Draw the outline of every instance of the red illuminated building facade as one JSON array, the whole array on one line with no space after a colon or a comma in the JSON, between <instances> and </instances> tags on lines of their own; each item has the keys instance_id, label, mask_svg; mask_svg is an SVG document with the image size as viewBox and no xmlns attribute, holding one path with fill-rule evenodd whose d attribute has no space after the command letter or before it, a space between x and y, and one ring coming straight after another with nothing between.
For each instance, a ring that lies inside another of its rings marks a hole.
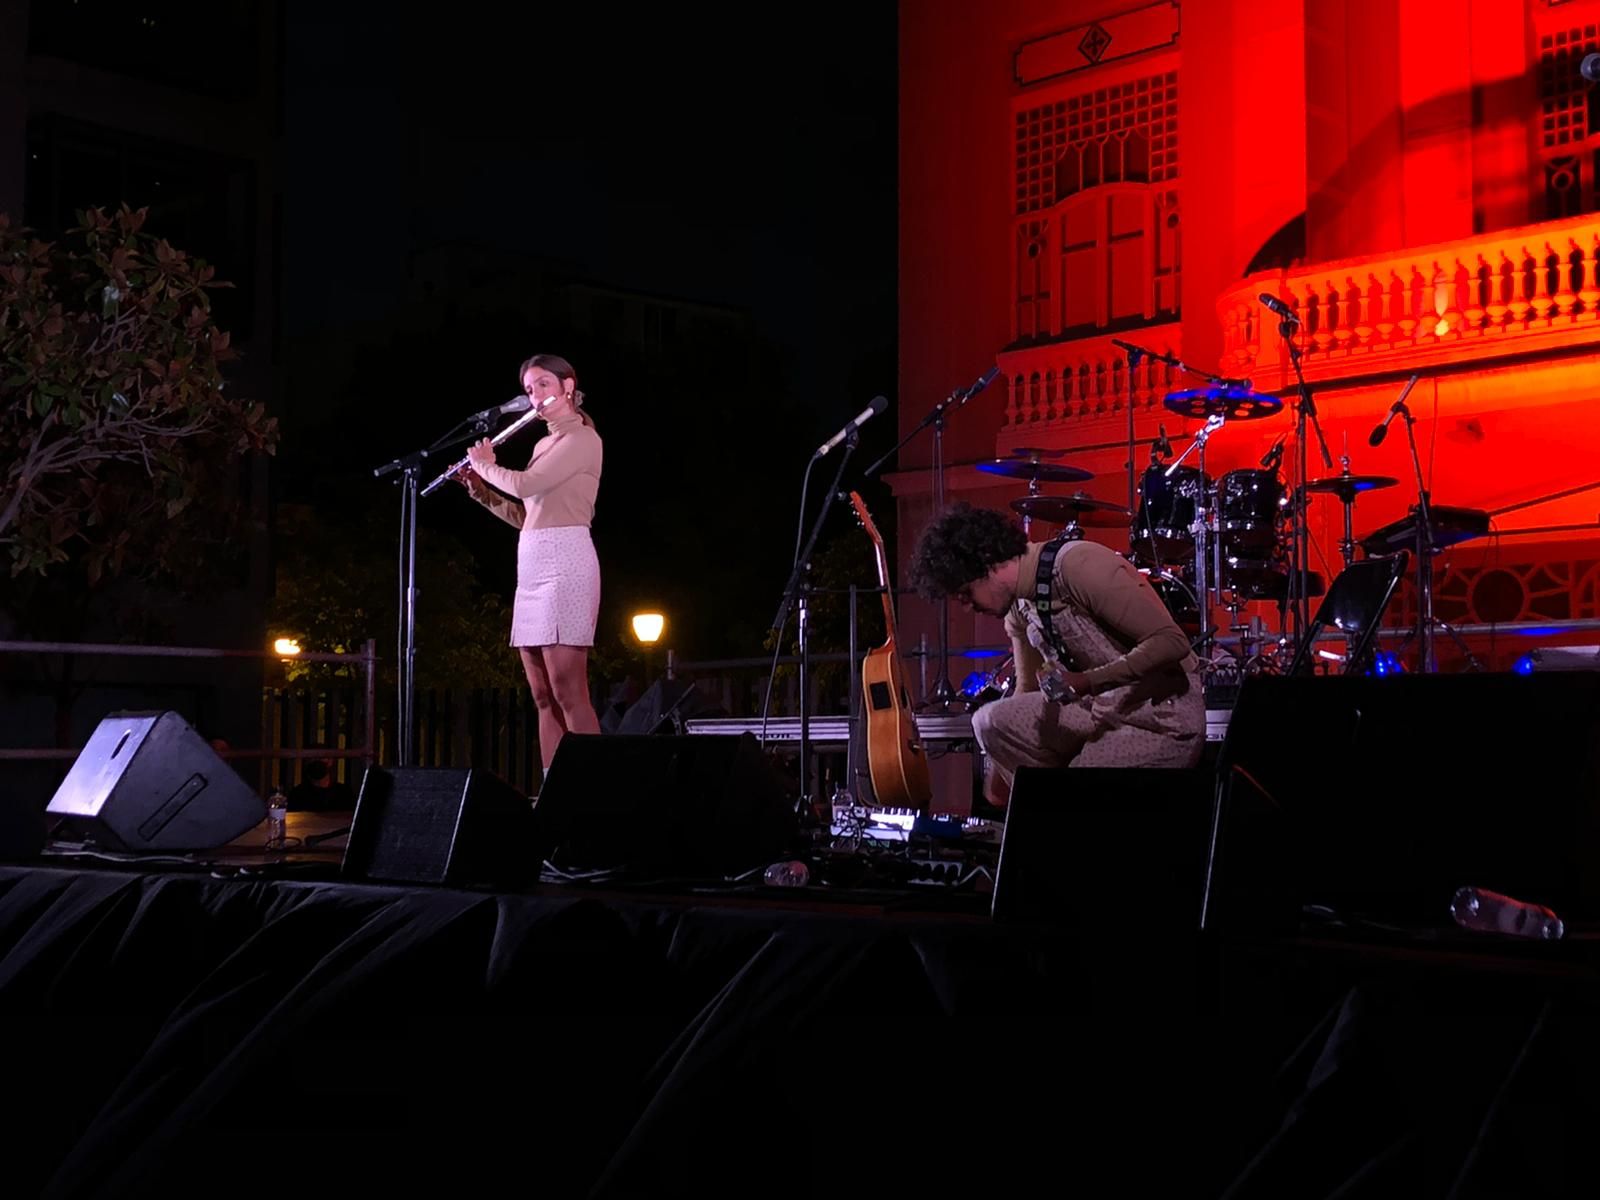
<instances>
[{"instance_id":1,"label":"red illuminated building facade","mask_svg":"<svg viewBox=\"0 0 1600 1200\"><path fill-rule=\"evenodd\" d=\"M1126 505L1128 409L1132 403L1138 474L1161 425L1180 451L1200 426L1162 406L1167 393L1200 382L1146 360L1130 375L1118 337L1291 400L1294 382L1276 318L1257 299L1266 291L1292 306L1333 467L1310 445L1311 479L1349 469L1401 481L1355 503L1356 537L1405 516L1417 490L1402 424L1376 449L1367 440L1412 373L1421 377L1408 400L1433 503L1494 513L1492 533L1451 547L1436 560L1436 615L1451 623L1503 625L1600 617L1600 490L1576 490L1600 480L1600 91L1580 75L1581 59L1600 48L1600 0L1312 0L1102 4L1039 0L902 0L900 22L900 430L909 431L939 399L996 363L1001 378L949 420L944 443L947 496L1001 509L1026 492L1026 481L980 473L974 465L1027 446L1068 451L1061 461L1095 472L1081 489ZM1229 423L1208 442L1208 474L1251 468L1287 433L1286 479L1295 465L1294 420L1289 404L1272 418ZM929 511L931 445L925 433L909 447L893 480L900 511L901 561ZM1330 580L1340 570L1341 504L1322 495L1312 500L1310 568ZM1500 669L1533 644L1511 632L1473 635L1476 654ZM951 645L999 645L999 623L952 610ZM930 607L906 600L903 637L935 636ZM1403 624L1415 611L1409 583L1387 624ZM1440 669L1460 669L1459 648L1439 639ZM1096 528L1090 535L1126 550L1126 531ZM1275 604L1246 609L1277 627Z\"/></svg>"}]
</instances>

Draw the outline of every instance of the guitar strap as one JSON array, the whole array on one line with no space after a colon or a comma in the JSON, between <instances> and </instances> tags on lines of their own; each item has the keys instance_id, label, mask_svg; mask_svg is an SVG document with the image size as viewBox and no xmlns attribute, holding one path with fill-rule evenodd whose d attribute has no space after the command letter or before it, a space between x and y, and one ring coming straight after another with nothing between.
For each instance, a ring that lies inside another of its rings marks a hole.
<instances>
[{"instance_id":1,"label":"guitar strap","mask_svg":"<svg viewBox=\"0 0 1600 1200\"><path fill-rule=\"evenodd\" d=\"M1074 540L1064 534L1042 545L1034 584L1033 603L1040 618L1045 636L1058 659L1064 663L1068 661L1069 656L1054 624L1053 615L1060 608L1053 603L1054 566L1057 558L1064 547Z\"/></svg>"}]
</instances>

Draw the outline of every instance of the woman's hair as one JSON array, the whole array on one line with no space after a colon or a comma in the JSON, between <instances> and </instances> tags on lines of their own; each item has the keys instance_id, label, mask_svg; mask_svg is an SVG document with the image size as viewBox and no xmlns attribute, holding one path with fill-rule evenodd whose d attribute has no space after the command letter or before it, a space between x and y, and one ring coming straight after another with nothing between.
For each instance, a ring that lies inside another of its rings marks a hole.
<instances>
[{"instance_id":1,"label":"woman's hair","mask_svg":"<svg viewBox=\"0 0 1600 1200\"><path fill-rule=\"evenodd\" d=\"M936 600L955 593L967 585L988 575L995 566L1021 555L1029 545L1026 535L1014 520L999 511L977 508L967 502L957 502L924 529L912 554L909 573L912 586L926 598Z\"/></svg>"},{"instance_id":2,"label":"woman's hair","mask_svg":"<svg viewBox=\"0 0 1600 1200\"><path fill-rule=\"evenodd\" d=\"M551 354L535 354L523 362L518 372L519 384L530 369L539 369L548 371L562 381L572 381L574 385L572 398L579 415L587 425L594 427L594 421L583 411L584 393L578 389L576 373L570 362L559 356Z\"/></svg>"}]
</instances>

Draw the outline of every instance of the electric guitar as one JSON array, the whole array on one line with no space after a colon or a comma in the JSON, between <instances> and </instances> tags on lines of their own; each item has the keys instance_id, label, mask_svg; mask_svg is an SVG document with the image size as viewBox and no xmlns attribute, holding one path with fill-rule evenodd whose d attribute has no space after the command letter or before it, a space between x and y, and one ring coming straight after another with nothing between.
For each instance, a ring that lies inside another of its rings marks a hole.
<instances>
[{"instance_id":1,"label":"electric guitar","mask_svg":"<svg viewBox=\"0 0 1600 1200\"><path fill-rule=\"evenodd\" d=\"M932 789L926 752L921 744L903 677L903 669L896 643L896 622L887 557L883 540L858 492L850 492L850 500L861 525L873 543L885 616L886 642L867 652L862 667L862 691L866 750L870 777L878 806L910 808L925 812L932 798Z\"/></svg>"}]
</instances>

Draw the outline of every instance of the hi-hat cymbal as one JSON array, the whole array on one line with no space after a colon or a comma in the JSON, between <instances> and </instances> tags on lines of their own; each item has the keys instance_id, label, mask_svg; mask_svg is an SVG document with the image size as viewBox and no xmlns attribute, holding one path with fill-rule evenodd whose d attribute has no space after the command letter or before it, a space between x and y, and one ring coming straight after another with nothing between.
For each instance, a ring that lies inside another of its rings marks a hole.
<instances>
[{"instance_id":1,"label":"hi-hat cymbal","mask_svg":"<svg viewBox=\"0 0 1600 1200\"><path fill-rule=\"evenodd\" d=\"M1080 492L1070 496L1032 495L1011 501L1010 507L1023 516L1059 524L1075 523L1088 527L1118 527L1128 524L1130 515L1127 509L1111 503L1094 499Z\"/></svg>"},{"instance_id":2,"label":"hi-hat cymbal","mask_svg":"<svg viewBox=\"0 0 1600 1200\"><path fill-rule=\"evenodd\" d=\"M1283 401L1276 397L1236 387L1207 387L1177 391L1168 394L1162 403L1169 410L1191 418L1203 419L1220 414L1229 420L1250 420L1271 416L1284 409Z\"/></svg>"},{"instance_id":3,"label":"hi-hat cymbal","mask_svg":"<svg viewBox=\"0 0 1600 1200\"><path fill-rule=\"evenodd\" d=\"M1025 459L997 459L976 464L979 471L1009 477L1043 481L1068 483L1085 481L1093 477L1093 473L1075 467L1046 463Z\"/></svg>"},{"instance_id":4,"label":"hi-hat cymbal","mask_svg":"<svg viewBox=\"0 0 1600 1200\"><path fill-rule=\"evenodd\" d=\"M1343 500L1352 499L1361 492L1397 486L1398 480L1392 477L1342 474L1310 481L1304 485L1303 490L1312 493L1331 493Z\"/></svg>"}]
</instances>

